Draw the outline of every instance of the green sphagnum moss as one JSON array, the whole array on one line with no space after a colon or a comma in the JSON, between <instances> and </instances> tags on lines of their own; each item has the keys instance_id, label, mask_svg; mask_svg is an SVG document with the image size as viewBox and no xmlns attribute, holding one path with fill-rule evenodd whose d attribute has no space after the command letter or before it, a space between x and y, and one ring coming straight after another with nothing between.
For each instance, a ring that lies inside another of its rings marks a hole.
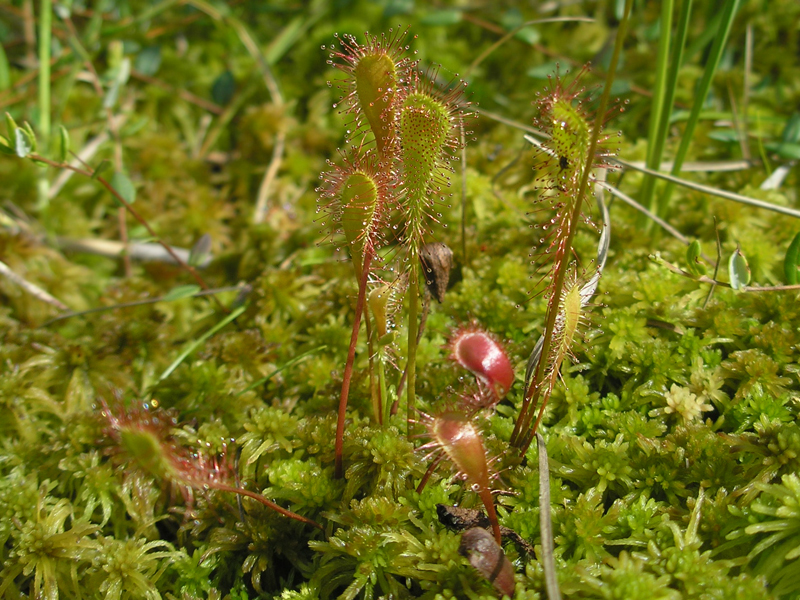
<instances>
[{"instance_id":1,"label":"green sphagnum moss","mask_svg":"<svg viewBox=\"0 0 800 600\"><path fill-rule=\"evenodd\" d=\"M384 423L376 419L367 332L357 339L342 432L342 479L335 478L337 415L358 287L345 254L322 242L339 234L356 247L366 238L342 228L374 213L348 200L350 216L320 234L315 188L339 146L349 159L352 143L381 157L397 148L396 122L386 116L396 92L420 113L427 103L378 84L364 118L348 110L326 81L323 52L335 32L382 31L388 18L408 22L418 40L395 33L367 40L366 47L386 52L398 78L410 83L412 62L466 72L479 109L530 126L535 92L548 93L541 74L554 72L551 52L579 64L594 58L598 75L605 70L607 41L618 23L613 2L557 7L555 17L591 12L595 21L527 25L471 67L502 34L542 16L533 5L494 3L491 8L367 2L257 3L59 3L52 45L52 128L66 127L74 150L92 167L121 158L138 195L134 207L171 246L190 248L205 232L211 234L213 259L201 275L213 288L248 283L248 293L218 293L222 307L244 302L247 310L160 381L159 377L184 349L227 316L207 295L129 306L46 323L60 312L4 275L0 277L0 598L277 600L497 598L496 589L459 554L459 535L437 522L437 503L479 509L480 497L442 467L417 491L431 459L414 449L425 441L407 436L406 405L388 415L417 325L395 316L385 354ZM697 283L648 260L653 252L680 266L686 247L641 227L637 214L614 201L609 258L596 297L563 360L540 425L550 459L556 569L563 596L584 599L795 599L800 593L800 420L800 310L796 291L748 293ZM457 250L453 281L443 304L433 304L417 353L413 409L432 415L474 383L474 377L449 361L443 345L456 327L475 320L502 341L517 378L496 411L475 417L497 478L494 498L500 522L540 548L539 491L535 446L522 461L508 446L521 405L524 364L544 325L547 298L530 295L547 266L531 264L541 225L553 216L534 208L547 167L567 181L580 161L535 156L518 131L484 116L469 125L466 170L466 258ZM74 311L152 300L194 280L172 263L135 261L126 277L117 259L76 250L76 240L119 240L117 207L99 182L16 158L0 125L0 262ZM688 178L790 207L798 205L798 171L790 167L777 190L759 189L770 174L796 158L800 71L796 59L800 7L795 0L778 0L754 7L743 3L688 155L691 162L752 158L745 171L682 173ZM393 204L378 227L369 288L396 283L402 295L409 272L402 243L415 236L459 248L461 177L444 186L448 157L457 148L452 112L433 112L445 142L422 168L436 175ZM675 187L669 222L713 255L718 231L723 263L739 245L759 285L782 284L784 253L799 229L795 219ZM642 5L633 15L614 92L630 104L609 123L625 160L645 160L650 91L659 17ZM0 104L20 126L37 123L34 53L25 3L12 2L0 12ZM101 401L150 419L169 416L159 434L187 468L203 466L191 485L166 481L164 463L133 462L110 433ZM714 23L716 6L696 2L664 156L673 157L707 52L702 36ZM516 571L514 600L546 598L542 564L503 542ZM218 475L323 526L292 520L251 499L198 485L200 475ZM107 49L113 42L134 68L119 92L111 126L103 103L110 84ZM592 273L597 231L580 222L570 255L576 280ZM553 111L566 123L577 106L591 112L597 76L588 71L583 92ZM269 202L264 222L253 226L250 216L266 171ZM227 104L212 103L215 80L228 71L234 78ZM608 180L635 197L643 176L628 170ZM407 232L401 202L408 197L428 221ZM380 172L376 190L400 192L398 165ZM44 212L35 200L43 176L55 192ZM151 242L145 229L129 216L128 233L133 242ZM371 66L380 80L391 74L378 57ZM296 357L312 351L307 358L270 376ZM359 146L367 127L379 133Z\"/></svg>"}]
</instances>

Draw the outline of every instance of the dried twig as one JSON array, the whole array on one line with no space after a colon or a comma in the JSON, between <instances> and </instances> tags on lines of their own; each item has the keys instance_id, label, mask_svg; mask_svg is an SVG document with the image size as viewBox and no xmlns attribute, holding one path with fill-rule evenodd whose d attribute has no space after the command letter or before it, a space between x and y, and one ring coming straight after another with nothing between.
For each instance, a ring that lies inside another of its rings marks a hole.
<instances>
[{"instance_id":1,"label":"dried twig","mask_svg":"<svg viewBox=\"0 0 800 600\"><path fill-rule=\"evenodd\" d=\"M21 276L16 273L4 262L0 261L0 275L4 276L11 281L16 284L34 297L63 311L70 310L67 306L51 295L34 284L26 280Z\"/></svg>"}]
</instances>

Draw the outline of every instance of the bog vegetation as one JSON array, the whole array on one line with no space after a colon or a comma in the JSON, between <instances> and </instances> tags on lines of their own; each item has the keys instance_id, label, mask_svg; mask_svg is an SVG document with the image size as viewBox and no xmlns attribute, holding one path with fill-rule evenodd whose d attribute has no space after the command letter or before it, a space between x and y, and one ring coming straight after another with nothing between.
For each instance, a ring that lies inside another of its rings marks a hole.
<instances>
[{"instance_id":1,"label":"bog vegetation","mask_svg":"<svg viewBox=\"0 0 800 600\"><path fill-rule=\"evenodd\" d=\"M800 335L798 331L800 68L792 50L799 45L796 2L663 2L656 8L631 1L518 8L512 1L468 10L397 2L225 3L206 0L84 3L18 0L0 7L0 179L0 598L492 598L796 598L800 592Z\"/></svg>"}]
</instances>

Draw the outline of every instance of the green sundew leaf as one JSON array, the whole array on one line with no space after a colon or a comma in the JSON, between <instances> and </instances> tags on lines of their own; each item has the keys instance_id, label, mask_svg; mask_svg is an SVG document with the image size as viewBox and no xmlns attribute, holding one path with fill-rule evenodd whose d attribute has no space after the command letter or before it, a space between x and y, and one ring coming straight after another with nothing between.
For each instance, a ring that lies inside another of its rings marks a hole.
<instances>
[{"instance_id":1,"label":"green sundew leaf","mask_svg":"<svg viewBox=\"0 0 800 600\"><path fill-rule=\"evenodd\" d=\"M735 290L741 289L749 284L751 275L750 269L746 259L737 246L729 261L729 275L731 287Z\"/></svg>"},{"instance_id":2,"label":"green sundew leaf","mask_svg":"<svg viewBox=\"0 0 800 600\"><path fill-rule=\"evenodd\" d=\"M136 58L135 66L135 70L147 76L152 76L156 74L160 66L162 59L161 50L161 46L149 46L140 51Z\"/></svg>"},{"instance_id":3,"label":"green sundew leaf","mask_svg":"<svg viewBox=\"0 0 800 600\"><path fill-rule=\"evenodd\" d=\"M379 155L381 157L391 135L393 120L387 112L392 110L392 100L395 93L390 91L396 89L396 67L392 58L386 54L380 53L367 55L360 58L353 71L356 83L356 88L359 104L367 119L376 140Z\"/></svg>"},{"instance_id":4,"label":"green sundew leaf","mask_svg":"<svg viewBox=\"0 0 800 600\"><path fill-rule=\"evenodd\" d=\"M227 105L233 97L236 87L236 83L232 73L228 70L226 70L216 78L212 86L211 95L214 102L222 106Z\"/></svg>"},{"instance_id":5,"label":"green sundew leaf","mask_svg":"<svg viewBox=\"0 0 800 600\"><path fill-rule=\"evenodd\" d=\"M59 128L60 139L59 150L59 162L66 162L70 149L70 141L69 134L66 128L62 124Z\"/></svg>"},{"instance_id":6,"label":"green sundew leaf","mask_svg":"<svg viewBox=\"0 0 800 600\"><path fill-rule=\"evenodd\" d=\"M7 138L3 136L0 136L0 153L13 156L16 156L16 152L14 148L11 147L11 144Z\"/></svg>"},{"instance_id":7,"label":"green sundew leaf","mask_svg":"<svg viewBox=\"0 0 800 600\"><path fill-rule=\"evenodd\" d=\"M793 239L786 253L784 261L784 270L786 283L790 285L794 285L798 283L798 269L800 261L800 232Z\"/></svg>"},{"instance_id":8,"label":"green sundew leaf","mask_svg":"<svg viewBox=\"0 0 800 600\"><path fill-rule=\"evenodd\" d=\"M701 253L701 246L699 240L693 240L687 249L686 260L689 272L693 275L699 277L705 275L706 270L704 265L698 260Z\"/></svg>"},{"instance_id":9,"label":"green sundew leaf","mask_svg":"<svg viewBox=\"0 0 800 600\"><path fill-rule=\"evenodd\" d=\"M0 91L7 90L10 86L10 69L8 60L4 50L0 43Z\"/></svg>"},{"instance_id":10,"label":"green sundew leaf","mask_svg":"<svg viewBox=\"0 0 800 600\"><path fill-rule=\"evenodd\" d=\"M18 157L24 158L33 151L33 145L28 134L23 128L17 128L14 133L15 151Z\"/></svg>"},{"instance_id":11,"label":"green sundew leaf","mask_svg":"<svg viewBox=\"0 0 800 600\"><path fill-rule=\"evenodd\" d=\"M161 298L162 301L169 302L175 301L193 296L202 289L199 285L191 284L189 285L184 285L176 287L171 290Z\"/></svg>"},{"instance_id":12,"label":"green sundew leaf","mask_svg":"<svg viewBox=\"0 0 800 600\"><path fill-rule=\"evenodd\" d=\"M92 174L91 179L95 179L98 177L112 165L108 159L103 159L95 168Z\"/></svg>"},{"instance_id":13,"label":"green sundew leaf","mask_svg":"<svg viewBox=\"0 0 800 600\"><path fill-rule=\"evenodd\" d=\"M128 204L134 203L136 196L136 190L131 180L123 173L117 170L113 175L110 182L111 185Z\"/></svg>"},{"instance_id":14,"label":"green sundew leaf","mask_svg":"<svg viewBox=\"0 0 800 600\"><path fill-rule=\"evenodd\" d=\"M461 22L463 15L463 11L456 9L441 9L439 10L433 10L429 12L421 18L420 22L425 25L434 26L442 26L453 25Z\"/></svg>"}]
</instances>

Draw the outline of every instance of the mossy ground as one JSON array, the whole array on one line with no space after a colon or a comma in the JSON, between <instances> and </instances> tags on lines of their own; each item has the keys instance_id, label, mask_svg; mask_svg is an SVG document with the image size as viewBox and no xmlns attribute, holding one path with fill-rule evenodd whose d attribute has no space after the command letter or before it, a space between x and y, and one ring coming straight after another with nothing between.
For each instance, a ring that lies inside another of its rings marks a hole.
<instances>
[{"instance_id":1,"label":"mossy ground","mask_svg":"<svg viewBox=\"0 0 800 600\"><path fill-rule=\"evenodd\" d=\"M168 377L160 377L186 347L226 316L207 296L102 311L44 325L57 311L0 278L0 598L165 598L496 597L494 589L458 553L458 534L445 530L436 518L436 503L479 507L478 497L451 478L444 465L422 493L414 491L428 464L405 435L403 414L383 429L371 421L365 342L359 346L345 441L345 480L333 479L335 415L356 289L351 263L329 243L316 211L318 176L345 136L322 47L339 33L381 32L397 22L410 23L420 58L461 72L500 35L482 21L498 19L507 28L539 16L510 2L486 11L437 10L405 3L315 2L303 10L288 3L238 3L229 9L248 26L269 56L286 104L272 99L234 27L195 8L176 6L121 29L146 3L110 2L99 21L77 6L73 17L100 74L108 67L108 44L116 39L139 70L144 49L158 47L162 63L153 74L173 91L134 78L122 89L122 161L137 189L136 208L168 243L189 248L202 234L211 234L214 261L201 273L211 286L249 285L243 314L188 355ZM686 248L616 202L612 205L612 249L587 330L547 408L542 429L550 455L556 564L563 594L575 598L797 598L800 593L800 336L797 292L743 293L698 284L650 261L651 253L681 265ZM509 397L483 425L500 474L498 504L502 524L539 546L539 485L534 448L521 466L507 445L519 404L525 363L543 325L544 300L530 293L537 279L531 262L535 155L518 130L479 116L467 150L467 256L461 251L461 176L454 177L451 206L442 206L437 238L453 247L461 274L441 305L434 305L418 353L417 394L422 410L433 411L470 383L447 357L446 340L454 327L474 320L506 342L518 375ZM58 238L119 239L116 205L97 183L74 175L45 210L36 207L37 165L6 156L0 157L0 194L7 217L0 232L0 260L77 311L157 297L193 280L174 266L135 263L126 277L119 261L59 250ZM692 151L692 160L740 159L740 146L729 141L730 97L741 95L746 25L756 31L749 111L753 150L767 161L744 171L692 174L693 179L782 205L797 206L800 183L795 166L778 191L758 188L781 159L770 150L800 102L800 71L796 62L798 5L790 1L743 5L712 100L716 115L704 121ZM174 413L173 440L190 450L220 452L226 440L244 485L325 526L326 534L229 494L184 490L142 473L113 451L99 401L116 397ZM562 14L596 16L596 22L529 27L470 72L470 88L482 108L528 124L553 54L574 65L593 58L601 71L615 3L574 4ZM712 250L718 230L725 258L739 245L761 286L782 282L782 257L799 226L792 218L677 189L667 219ZM618 82L627 110L608 125L621 131L620 154L630 161L644 158L650 90L657 14L635 12ZM54 111L78 148L105 128L103 105L64 38L54 72ZM0 93L3 109L35 124L35 88L23 82L23 43L17 29L22 2L0 14L0 32L16 87ZM287 141L264 223L252 225L254 199L280 130ZM542 567L509 544L505 549L517 568L517 598L545 597ZM676 98L681 106L690 105L700 57L691 55ZM598 233L587 226L576 239L576 254L590 270ZM712 3L699 3L691 35L699 37L714 13ZM213 113L178 95L176 89L213 99L222 110ZM609 178L635 196L642 178L631 172ZM142 240L146 233L129 218L129 237ZM113 157L114 143L108 143L91 162ZM218 295L230 307L238 292ZM307 351L310 356L268 376ZM402 342L393 354L403 364Z\"/></svg>"}]
</instances>

